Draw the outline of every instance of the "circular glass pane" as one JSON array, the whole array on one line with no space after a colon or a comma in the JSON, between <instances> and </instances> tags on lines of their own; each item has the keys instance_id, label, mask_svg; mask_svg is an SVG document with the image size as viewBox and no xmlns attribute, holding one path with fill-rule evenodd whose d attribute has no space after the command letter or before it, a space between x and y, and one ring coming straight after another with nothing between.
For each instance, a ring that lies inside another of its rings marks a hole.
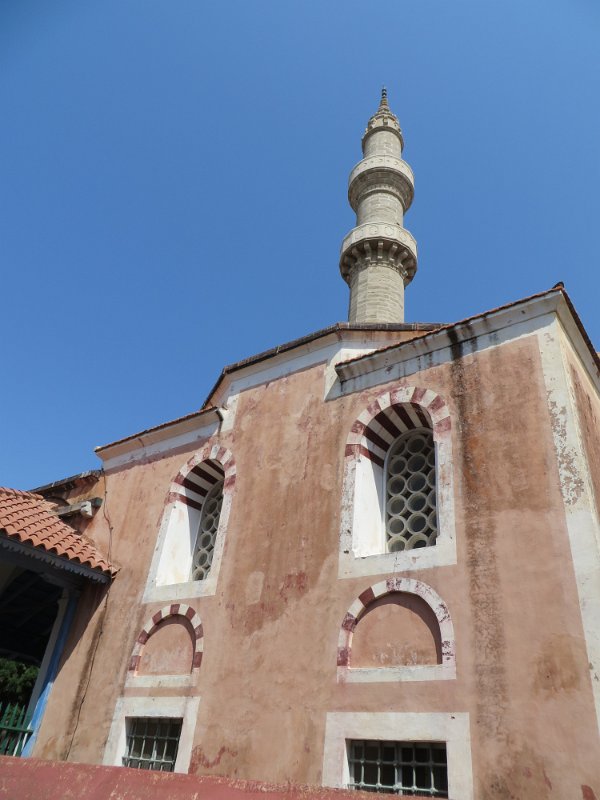
<instances>
[{"instance_id":1,"label":"circular glass pane","mask_svg":"<svg viewBox=\"0 0 600 800\"><path fill-rule=\"evenodd\" d=\"M400 534L404 533L405 527L405 520L401 517L391 517L388 521L388 532L393 535Z\"/></svg>"},{"instance_id":2,"label":"circular glass pane","mask_svg":"<svg viewBox=\"0 0 600 800\"><path fill-rule=\"evenodd\" d=\"M407 504L409 509L413 512L422 511L426 507L427 503L427 498L425 494L421 493L415 493L409 496Z\"/></svg>"},{"instance_id":3,"label":"circular glass pane","mask_svg":"<svg viewBox=\"0 0 600 800\"><path fill-rule=\"evenodd\" d=\"M415 472L423 470L426 466L426 460L423 454L419 453L410 457L408 461L407 467L410 472Z\"/></svg>"},{"instance_id":4,"label":"circular glass pane","mask_svg":"<svg viewBox=\"0 0 600 800\"><path fill-rule=\"evenodd\" d=\"M420 453L422 451L426 450L426 441L424 437L420 435L415 435L407 440L407 447L408 451L412 454Z\"/></svg>"},{"instance_id":5,"label":"circular glass pane","mask_svg":"<svg viewBox=\"0 0 600 800\"><path fill-rule=\"evenodd\" d=\"M202 520L201 527L203 531L210 531L214 528L215 518L212 514L207 514Z\"/></svg>"},{"instance_id":6,"label":"circular glass pane","mask_svg":"<svg viewBox=\"0 0 600 800\"><path fill-rule=\"evenodd\" d=\"M389 480L387 486L387 490L389 495L396 495L401 494L405 491L406 485L406 481L404 477L400 476L395 476Z\"/></svg>"},{"instance_id":7,"label":"circular glass pane","mask_svg":"<svg viewBox=\"0 0 600 800\"><path fill-rule=\"evenodd\" d=\"M391 459L389 465L389 471L391 475L403 475L407 468L407 463L405 458L401 457L396 457L398 458Z\"/></svg>"},{"instance_id":8,"label":"circular glass pane","mask_svg":"<svg viewBox=\"0 0 600 800\"><path fill-rule=\"evenodd\" d=\"M417 492L422 491L425 487L427 482L425 477L422 472L418 472L409 476L407 483L407 488L409 493Z\"/></svg>"},{"instance_id":9,"label":"circular glass pane","mask_svg":"<svg viewBox=\"0 0 600 800\"><path fill-rule=\"evenodd\" d=\"M425 530L427 526L427 518L424 514L420 513L416 513L410 516L409 523L409 530L413 533L419 533Z\"/></svg>"},{"instance_id":10,"label":"circular glass pane","mask_svg":"<svg viewBox=\"0 0 600 800\"><path fill-rule=\"evenodd\" d=\"M391 515L395 516L399 515L404 511L406 504L405 498L400 495L395 495L389 500L387 505L388 511ZM414 510L420 510L419 508Z\"/></svg>"},{"instance_id":11,"label":"circular glass pane","mask_svg":"<svg viewBox=\"0 0 600 800\"><path fill-rule=\"evenodd\" d=\"M394 537L389 539L388 547L390 552L397 552L401 551L405 549L405 540L401 537Z\"/></svg>"},{"instance_id":12,"label":"circular glass pane","mask_svg":"<svg viewBox=\"0 0 600 800\"><path fill-rule=\"evenodd\" d=\"M199 544L201 548L206 549L212 547L213 539L213 534L210 532L202 534Z\"/></svg>"},{"instance_id":13,"label":"circular glass pane","mask_svg":"<svg viewBox=\"0 0 600 800\"><path fill-rule=\"evenodd\" d=\"M206 501L205 505L206 509L206 513L209 514L214 515L218 508L218 500L213 497Z\"/></svg>"},{"instance_id":14,"label":"circular glass pane","mask_svg":"<svg viewBox=\"0 0 600 800\"><path fill-rule=\"evenodd\" d=\"M427 537L422 534L415 534L411 536L406 545L406 549L415 549L423 547L427 547L429 543Z\"/></svg>"}]
</instances>

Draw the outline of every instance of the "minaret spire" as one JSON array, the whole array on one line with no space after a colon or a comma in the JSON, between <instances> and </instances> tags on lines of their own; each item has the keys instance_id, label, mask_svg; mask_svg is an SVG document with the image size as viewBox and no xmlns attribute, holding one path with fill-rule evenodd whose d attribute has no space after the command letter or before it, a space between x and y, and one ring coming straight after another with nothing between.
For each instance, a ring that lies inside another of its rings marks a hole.
<instances>
[{"instance_id":1,"label":"minaret spire","mask_svg":"<svg viewBox=\"0 0 600 800\"><path fill-rule=\"evenodd\" d=\"M387 96L387 89L383 86L379 107L368 123L362 142L363 158L350 173L348 194L349 202L357 216L357 225L343 240L340 258L340 270L350 289L349 322L391 323L404 321L404 288L412 280L417 268L417 250L415 240L403 226L403 218L413 199L414 181L412 170L402 159L403 139L399 121L390 109Z\"/></svg>"}]
</instances>

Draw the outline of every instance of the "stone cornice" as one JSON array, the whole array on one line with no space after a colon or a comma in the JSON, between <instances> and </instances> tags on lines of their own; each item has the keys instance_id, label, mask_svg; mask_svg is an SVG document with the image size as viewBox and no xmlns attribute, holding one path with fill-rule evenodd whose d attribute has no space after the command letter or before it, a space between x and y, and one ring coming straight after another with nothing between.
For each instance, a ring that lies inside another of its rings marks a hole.
<instances>
[{"instance_id":1,"label":"stone cornice","mask_svg":"<svg viewBox=\"0 0 600 800\"><path fill-rule=\"evenodd\" d=\"M392 223L366 223L352 229L343 240L341 248L341 253L362 241L369 240L385 239L391 241L396 241L414 253L416 259L417 249L417 244L415 239L406 229L399 225Z\"/></svg>"},{"instance_id":2,"label":"stone cornice","mask_svg":"<svg viewBox=\"0 0 600 800\"><path fill-rule=\"evenodd\" d=\"M340 271L346 282L352 267L364 260L374 265L384 261L401 271L406 284L414 277L417 267L417 245L413 236L405 229L398 225L390 223L366 223L353 229L344 239L342 243L340 258Z\"/></svg>"},{"instance_id":3,"label":"stone cornice","mask_svg":"<svg viewBox=\"0 0 600 800\"><path fill-rule=\"evenodd\" d=\"M378 113L371 118L368 123L364 134L362 138L362 147L364 152L367 139L371 136L381 131L388 131L394 134L399 138L401 150L404 145L403 136L399 122L396 116L387 111L382 114Z\"/></svg>"},{"instance_id":4,"label":"stone cornice","mask_svg":"<svg viewBox=\"0 0 600 800\"><path fill-rule=\"evenodd\" d=\"M414 175L407 163L401 159L390 156L370 156L357 164L351 172L349 179L348 200L355 212L362 195L368 190L391 191L397 195L401 201L405 212L410 207L414 194Z\"/></svg>"},{"instance_id":5,"label":"stone cornice","mask_svg":"<svg viewBox=\"0 0 600 800\"><path fill-rule=\"evenodd\" d=\"M420 337L336 364L336 373L342 383L380 370L385 371L393 365L449 347L460 351L465 343L474 342L479 338L549 314L555 314L583 362L596 387L600 390L600 361L568 296L561 287L507 305L480 315L474 316L453 324L445 325Z\"/></svg>"}]
</instances>

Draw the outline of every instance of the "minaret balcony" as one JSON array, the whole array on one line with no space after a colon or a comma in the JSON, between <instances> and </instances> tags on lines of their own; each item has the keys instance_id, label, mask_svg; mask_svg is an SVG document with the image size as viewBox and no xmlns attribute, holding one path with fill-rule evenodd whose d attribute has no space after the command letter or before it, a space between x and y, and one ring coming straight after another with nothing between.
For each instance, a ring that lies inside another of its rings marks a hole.
<instances>
[{"instance_id":1,"label":"minaret balcony","mask_svg":"<svg viewBox=\"0 0 600 800\"><path fill-rule=\"evenodd\" d=\"M405 212L410 207L414 194L414 178L412 170L406 162L401 159L391 156L371 156L359 162L352 171L349 178L348 200L353 210L357 211L359 202L366 192L381 191L387 191L396 195L401 202Z\"/></svg>"},{"instance_id":2,"label":"minaret balcony","mask_svg":"<svg viewBox=\"0 0 600 800\"><path fill-rule=\"evenodd\" d=\"M417 244L413 236L405 229L398 225L387 223L369 223L355 227L344 239L341 248L340 261L340 270L344 279L348 282L350 273L355 265L375 265L390 266L402 274L405 285L411 281L417 269Z\"/></svg>"}]
</instances>

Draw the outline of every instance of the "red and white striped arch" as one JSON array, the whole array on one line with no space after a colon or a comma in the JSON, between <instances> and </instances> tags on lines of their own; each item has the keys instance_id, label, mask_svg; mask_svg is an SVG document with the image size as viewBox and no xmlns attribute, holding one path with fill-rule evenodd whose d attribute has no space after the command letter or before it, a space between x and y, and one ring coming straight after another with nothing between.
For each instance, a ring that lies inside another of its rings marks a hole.
<instances>
[{"instance_id":1,"label":"red and white striped arch","mask_svg":"<svg viewBox=\"0 0 600 800\"><path fill-rule=\"evenodd\" d=\"M224 547L236 476L236 468L234 456L230 450L218 444L207 442L193 455L179 471L169 486L159 533L143 599L144 603L172 602L215 594ZM204 580L191 581L193 547L200 522L203 503L209 491L219 480L223 480L223 501L215 541L211 568Z\"/></svg>"},{"instance_id":2,"label":"red and white striped arch","mask_svg":"<svg viewBox=\"0 0 600 800\"><path fill-rule=\"evenodd\" d=\"M371 604L382 597L396 593L405 593L417 595L427 603L435 615L439 625L441 644L442 665L451 667L455 666L456 652L454 630L449 610L444 602L431 586L421 581L403 577L401 578L390 578L372 585L359 595L349 608L345 615L341 626L338 640L337 663L338 667L351 667L351 653L353 633L360 620L364 615Z\"/></svg>"},{"instance_id":3,"label":"red and white striped arch","mask_svg":"<svg viewBox=\"0 0 600 800\"><path fill-rule=\"evenodd\" d=\"M401 387L385 393L376 398L358 417L353 424L346 443L345 458L354 458L363 455L383 468L386 453L395 439L403 433L416 428L432 428L435 438L451 430L451 420L447 405L441 396L430 389L419 387Z\"/></svg>"},{"instance_id":4,"label":"red and white striped arch","mask_svg":"<svg viewBox=\"0 0 600 800\"><path fill-rule=\"evenodd\" d=\"M186 604L173 603L164 607L153 615L145 624L137 638L130 661L129 668L130 673L136 673L140 663L143 649L150 637L155 634L161 622L171 617L181 617L182 624L188 624L192 629L194 641L194 651L192 665L192 672L200 670L203 653L203 626L199 616L193 608Z\"/></svg>"},{"instance_id":5,"label":"red and white striped arch","mask_svg":"<svg viewBox=\"0 0 600 800\"><path fill-rule=\"evenodd\" d=\"M180 502L197 510L201 510L204 499L214 484L224 479L224 493L231 489L235 481L236 472L234 459L231 451L221 446L207 444L193 456L179 472L171 485L167 502Z\"/></svg>"}]
</instances>

